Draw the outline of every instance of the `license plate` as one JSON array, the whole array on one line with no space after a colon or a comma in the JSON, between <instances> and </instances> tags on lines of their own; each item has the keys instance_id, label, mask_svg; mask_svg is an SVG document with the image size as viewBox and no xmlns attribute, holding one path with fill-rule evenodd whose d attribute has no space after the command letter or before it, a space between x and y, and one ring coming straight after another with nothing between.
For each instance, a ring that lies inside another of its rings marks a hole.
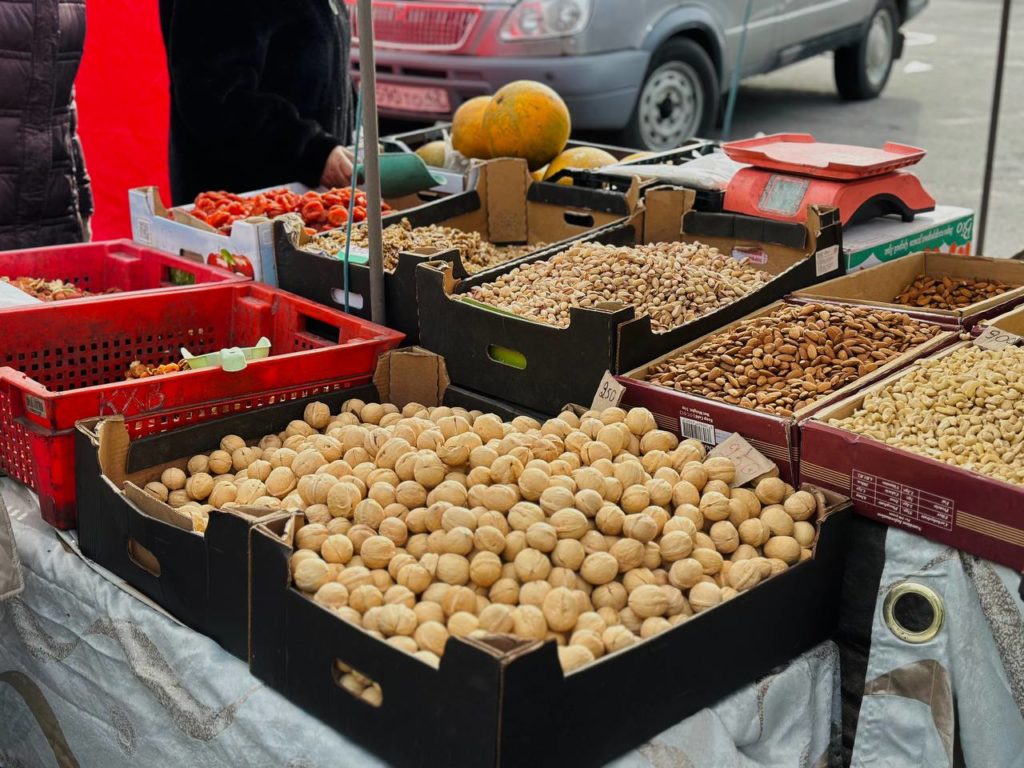
<instances>
[{"instance_id":1,"label":"license plate","mask_svg":"<svg viewBox=\"0 0 1024 768\"><path fill-rule=\"evenodd\" d=\"M383 83L377 83L377 104L381 108L412 112L420 112L444 114L450 112L450 102L447 90L443 88L398 85Z\"/></svg>"}]
</instances>

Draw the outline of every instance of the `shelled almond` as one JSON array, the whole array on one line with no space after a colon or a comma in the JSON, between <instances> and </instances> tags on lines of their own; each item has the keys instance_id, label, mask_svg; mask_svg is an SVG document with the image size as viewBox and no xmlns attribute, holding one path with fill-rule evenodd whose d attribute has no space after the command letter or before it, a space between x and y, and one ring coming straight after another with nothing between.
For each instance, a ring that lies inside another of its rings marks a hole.
<instances>
[{"instance_id":1,"label":"shelled almond","mask_svg":"<svg viewBox=\"0 0 1024 768\"><path fill-rule=\"evenodd\" d=\"M303 511L294 521L291 569L294 586L326 609L429 664L438 665L450 636L501 634L556 642L566 672L667 630L812 556L820 500L769 475L747 489L730 487L736 471L729 459L707 458L702 445L657 429L652 414L644 409L562 414L543 423L522 416L508 423L491 414L410 404L404 408L350 400L335 414L320 402L308 406L302 419L250 446L238 436L224 436L218 451L189 460L187 472L176 469L146 489L157 496L177 494L198 511L221 492L221 507L248 505ZM766 513L789 521L755 526Z\"/></svg>"},{"instance_id":2,"label":"shelled almond","mask_svg":"<svg viewBox=\"0 0 1024 768\"><path fill-rule=\"evenodd\" d=\"M810 304L782 306L771 312L741 322L711 337L695 348L673 355L649 368L644 377L653 383L747 408L788 416L874 371L897 356L923 344L940 332L939 326L920 322L902 313L851 306Z\"/></svg>"},{"instance_id":3,"label":"shelled almond","mask_svg":"<svg viewBox=\"0 0 1024 768\"><path fill-rule=\"evenodd\" d=\"M980 280L947 276L918 275L909 285L904 287L894 299L895 303L918 308L951 310L965 307L1020 287L994 280Z\"/></svg>"}]
</instances>

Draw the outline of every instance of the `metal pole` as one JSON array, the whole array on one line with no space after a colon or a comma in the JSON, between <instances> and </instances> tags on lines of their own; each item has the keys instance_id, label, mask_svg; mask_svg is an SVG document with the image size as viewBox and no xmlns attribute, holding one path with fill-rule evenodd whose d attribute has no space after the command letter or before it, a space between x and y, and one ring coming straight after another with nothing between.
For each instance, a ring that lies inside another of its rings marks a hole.
<instances>
[{"instance_id":1,"label":"metal pole","mask_svg":"<svg viewBox=\"0 0 1024 768\"><path fill-rule=\"evenodd\" d=\"M722 140L727 141L730 137L735 107L738 97L738 92L745 55L745 49L748 35L750 19L752 14L753 0L748 0L745 12L742 31L734 69L731 79L727 103L723 123Z\"/></svg>"},{"instance_id":2,"label":"metal pole","mask_svg":"<svg viewBox=\"0 0 1024 768\"><path fill-rule=\"evenodd\" d=\"M999 118L1001 109L1001 101L1010 22L1011 0L1004 0L1002 12L999 43L997 57L994 89L988 139L981 204L979 214L979 222L976 253L983 256L985 241L997 143Z\"/></svg>"},{"instance_id":3,"label":"metal pole","mask_svg":"<svg viewBox=\"0 0 1024 768\"><path fill-rule=\"evenodd\" d=\"M358 0L357 11L359 38L361 85L363 104L363 133L364 147L365 191L367 198L367 225L369 248L371 318L373 322L382 325L386 323L382 246L382 222L379 153L379 134L375 87L375 59L373 47L372 0Z\"/></svg>"}]
</instances>

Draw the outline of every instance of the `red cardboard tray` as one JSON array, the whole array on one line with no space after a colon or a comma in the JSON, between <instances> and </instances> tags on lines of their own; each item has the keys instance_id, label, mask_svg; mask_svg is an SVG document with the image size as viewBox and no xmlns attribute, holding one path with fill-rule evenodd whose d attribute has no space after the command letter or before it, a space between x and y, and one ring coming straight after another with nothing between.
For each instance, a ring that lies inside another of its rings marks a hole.
<instances>
[{"instance_id":1,"label":"red cardboard tray","mask_svg":"<svg viewBox=\"0 0 1024 768\"><path fill-rule=\"evenodd\" d=\"M118 296L10 309L3 314L3 339L0 343L0 469L39 492L43 519L59 528L75 526L74 427L76 420L123 414L133 437L161 432L285 399L308 396L370 381L378 354L399 344L401 334L258 283L231 283L152 294ZM271 357L253 361L236 374L215 367L128 381L124 380L130 362L166 363L178 360L180 346L197 355L231 347L253 346L262 335L272 340Z\"/></svg>"},{"instance_id":2,"label":"red cardboard tray","mask_svg":"<svg viewBox=\"0 0 1024 768\"><path fill-rule=\"evenodd\" d=\"M880 175L917 164L927 154L924 149L888 142L881 149L819 142L810 134L777 134L768 136L726 143L722 148L731 159L764 169L833 180L856 180Z\"/></svg>"}]
</instances>

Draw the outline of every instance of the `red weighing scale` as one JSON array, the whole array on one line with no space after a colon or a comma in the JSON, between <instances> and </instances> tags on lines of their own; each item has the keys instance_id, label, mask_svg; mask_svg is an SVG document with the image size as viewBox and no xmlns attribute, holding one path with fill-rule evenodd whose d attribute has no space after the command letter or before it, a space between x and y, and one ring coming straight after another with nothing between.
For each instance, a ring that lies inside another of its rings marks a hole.
<instances>
[{"instance_id":1,"label":"red weighing scale","mask_svg":"<svg viewBox=\"0 0 1024 768\"><path fill-rule=\"evenodd\" d=\"M779 134L723 144L723 150L733 161L750 164L736 173L725 191L724 209L731 212L794 222L805 222L808 204L838 207L843 226L897 213L905 221L912 221L916 214L934 210L935 200L925 191L918 177L902 169L916 164L926 155L926 150L888 142L882 149L819 142L810 134Z\"/></svg>"}]
</instances>

